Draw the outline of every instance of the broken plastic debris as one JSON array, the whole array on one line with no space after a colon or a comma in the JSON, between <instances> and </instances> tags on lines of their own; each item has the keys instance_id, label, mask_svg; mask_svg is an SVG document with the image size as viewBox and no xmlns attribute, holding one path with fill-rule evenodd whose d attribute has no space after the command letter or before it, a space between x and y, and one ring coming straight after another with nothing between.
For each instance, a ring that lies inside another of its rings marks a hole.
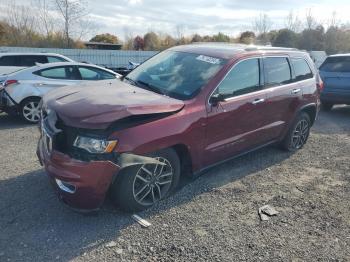
<instances>
[{"instance_id":1,"label":"broken plastic debris","mask_svg":"<svg viewBox=\"0 0 350 262\"><path fill-rule=\"evenodd\" d=\"M112 241L108 243L104 246L108 248L109 248L117 246L117 243L114 241Z\"/></svg>"},{"instance_id":2,"label":"broken plastic debris","mask_svg":"<svg viewBox=\"0 0 350 262\"><path fill-rule=\"evenodd\" d=\"M278 211L275 210L275 208L269 205L265 205L265 206L260 207L258 211L260 218L263 221L268 221L270 216L274 216L278 214Z\"/></svg>"},{"instance_id":3,"label":"broken plastic debris","mask_svg":"<svg viewBox=\"0 0 350 262\"><path fill-rule=\"evenodd\" d=\"M146 228L152 225L150 224L152 223L150 223L144 219L139 216L135 214L131 216L133 217L132 218L142 226Z\"/></svg>"}]
</instances>

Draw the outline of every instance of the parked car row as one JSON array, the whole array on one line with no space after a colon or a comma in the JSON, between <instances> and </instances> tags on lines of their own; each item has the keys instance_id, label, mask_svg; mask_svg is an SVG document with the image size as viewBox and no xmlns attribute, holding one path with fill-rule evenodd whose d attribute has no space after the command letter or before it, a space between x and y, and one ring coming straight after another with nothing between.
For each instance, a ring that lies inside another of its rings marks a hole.
<instances>
[{"instance_id":1,"label":"parked car row","mask_svg":"<svg viewBox=\"0 0 350 262\"><path fill-rule=\"evenodd\" d=\"M295 151L303 147L309 136L310 129L314 122L320 105L319 94L322 88L322 81L308 53L292 49L213 44L194 44L175 47L160 53L143 63L122 79L111 84L105 81L91 84L69 86L53 90L44 96L41 114L41 137L38 145L37 154L61 200L73 208L80 210L96 210L101 206L108 192L113 201L124 210L136 211L148 208L169 195L177 186L181 175L186 174L197 176L207 169L224 161L270 144L278 144L286 150Z\"/></svg>"}]
</instances>

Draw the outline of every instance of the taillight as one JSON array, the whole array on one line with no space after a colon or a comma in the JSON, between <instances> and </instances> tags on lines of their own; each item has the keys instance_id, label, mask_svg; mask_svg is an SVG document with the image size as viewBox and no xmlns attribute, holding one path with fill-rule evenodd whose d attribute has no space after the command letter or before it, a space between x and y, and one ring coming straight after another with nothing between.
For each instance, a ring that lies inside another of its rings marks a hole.
<instances>
[{"instance_id":1,"label":"taillight","mask_svg":"<svg viewBox=\"0 0 350 262\"><path fill-rule=\"evenodd\" d=\"M324 88L324 83L321 79L321 81L317 83L317 89L320 91L318 92L322 92Z\"/></svg>"},{"instance_id":2,"label":"taillight","mask_svg":"<svg viewBox=\"0 0 350 262\"><path fill-rule=\"evenodd\" d=\"M4 84L4 87L6 87L13 84L17 84L19 82L16 80L6 80Z\"/></svg>"}]
</instances>

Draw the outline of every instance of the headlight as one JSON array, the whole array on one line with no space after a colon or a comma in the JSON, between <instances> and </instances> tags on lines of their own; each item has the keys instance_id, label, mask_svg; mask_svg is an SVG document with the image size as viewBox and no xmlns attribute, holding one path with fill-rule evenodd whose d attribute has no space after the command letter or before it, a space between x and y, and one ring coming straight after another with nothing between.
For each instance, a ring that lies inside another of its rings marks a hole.
<instances>
[{"instance_id":1,"label":"headlight","mask_svg":"<svg viewBox=\"0 0 350 262\"><path fill-rule=\"evenodd\" d=\"M78 148L84 149L91 153L109 153L113 151L117 144L117 140L108 141L103 139L99 139L88 137L78 136L74 142L74 146Z\"/></svg>"}]
</instances>

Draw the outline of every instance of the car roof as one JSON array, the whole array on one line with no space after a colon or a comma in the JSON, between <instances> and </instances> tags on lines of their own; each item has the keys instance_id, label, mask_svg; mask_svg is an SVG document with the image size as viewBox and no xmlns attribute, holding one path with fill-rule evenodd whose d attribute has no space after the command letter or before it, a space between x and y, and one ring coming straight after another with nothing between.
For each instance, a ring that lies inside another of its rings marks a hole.
<instances>
[{"instance_id":1,"label":"car roof","mask_svg":"<svg viewBox=\"0 0 350 262\"><path fill-rule=\"evenodd\" d=\"M343 54L339 54L331 55L328 57L350 57L350 53L347 53Z\"/></svg>"},{"instance_id":2,"label":"car roof","mask_svg":"<svg viewBox=\"0 0 350 262\"><path fill-rule=\"evenodd\" d=\"M103 69L108 70L110 70L109 69L93 64L77 62L56 62L52 63L48 63L42 64L38 63L36 66L36 67L43 68L47 68L59 66L89 66Z\"/></svg>"},{"instance_id":3,"label":"car roof","mask_svg":"<svg viewBox=\"0 0 350 262\"><path fill-rule=\"evenodd\" d=\"M51 68L61 66L87 66L101 69L106 71L117 75L118 74L109 69L99 66L92 64L83 63L75 62L55 62L57 63L53 63L39 64L39 63L35 66L23 69L19 71L13 72L13 74L20 73L30 72L34 72L39 70Z\"/></svg>"},{"instance_id":4,"label":"car roof","mask_svg":"<svg viewBox=\"0 0 350 262\"><path fill-rule=\"evenodd\" d=\"M26 56L31 55L31 56L35 55L35 56L39 55L46 56L53 56L66 57L60 54L54 53L37 52L39 53L32 52L34 53L29 52L27 53L5 52L0 52L0 56L18 56L18 55L22 56Z\"/></svg>"},{"instance_id":5,"label":"car roof","mask_svg":"<svg viewBox=\"0 0 350 262\"><path fill-rule=\"evenodd\" d=\"M225 59L231 59L235 57L239 54L250 53L248 52L267 53L282 53L280 52L287 53L305 53L307 52L292 48L275 47L267 46L247 45L243 44L223 43L193 43L195 44L177 46L169 49L175 51L192 53L206 55L220 58Z\"/></svg>"}]
</instances>

